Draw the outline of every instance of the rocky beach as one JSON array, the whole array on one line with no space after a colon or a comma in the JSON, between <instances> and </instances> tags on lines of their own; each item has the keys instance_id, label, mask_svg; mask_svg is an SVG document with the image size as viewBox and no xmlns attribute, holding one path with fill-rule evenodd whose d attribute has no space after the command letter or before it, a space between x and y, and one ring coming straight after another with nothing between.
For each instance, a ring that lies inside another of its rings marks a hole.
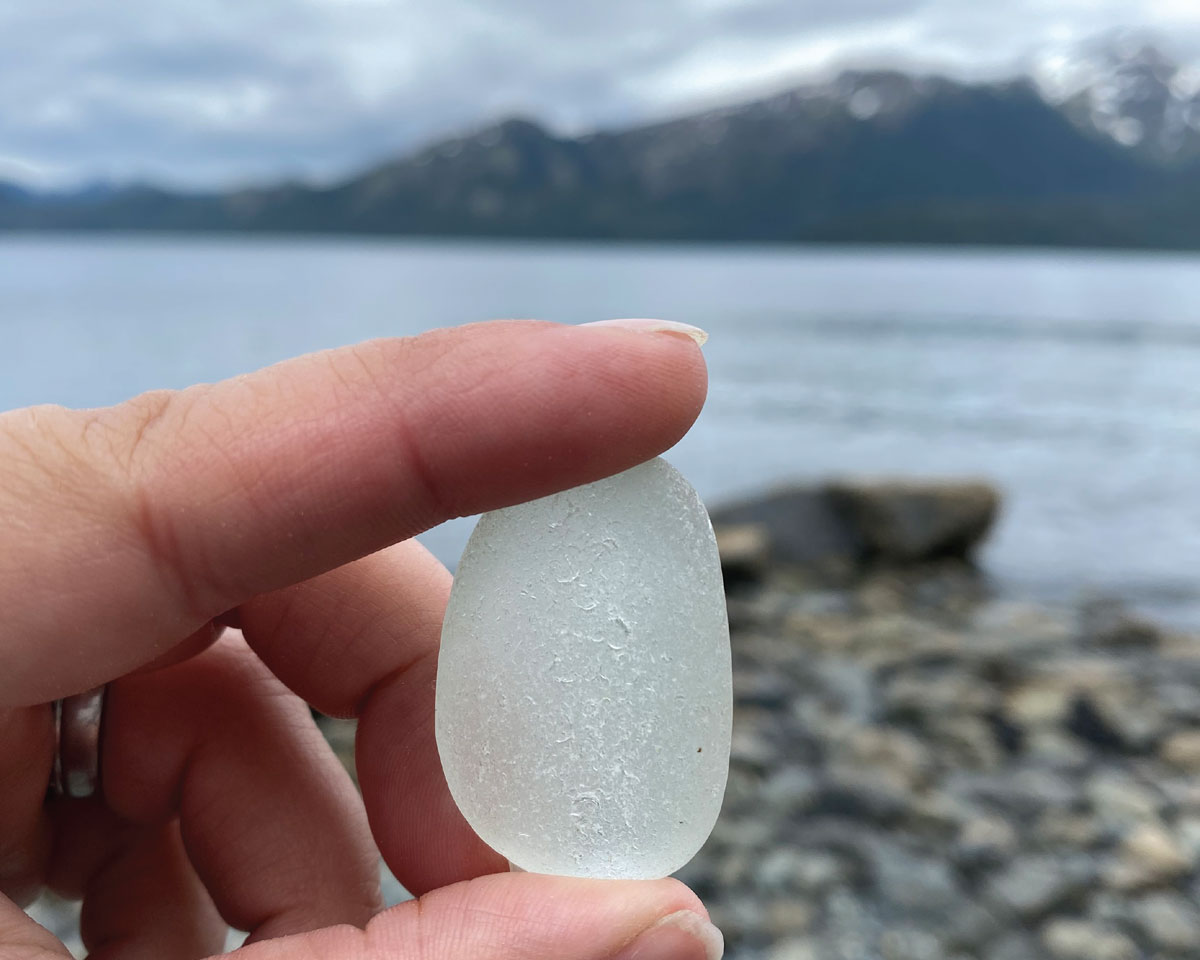
<instances>
[{"instance_id":1,"label":"rocky beach","mask_svg":"<svg viewBox=\"0 0 1200 960\"><path fill-rule=\"evenodd\" d=\"M723 812L708 844L679 875L703 896L726 936L730 960L1124 960L1200 956L1200 642L1131 615L1113 598L1067 598L1054 609L995 596L972 558L1002 512L998 492L981 482L871 482L794 487L713 512L727 582L734 669L735 721L730 775ZM352 765L353 724L329 722L324 727L346 764ZM71 909L39 907L43 920L70 935Z\"/></svg>"},{"instance_id":2,"label":"rocky beach","mask_svg":"<svg viewBox=\"0 0 1200 960\"><path fill-rule=\"evenodd\" d=\"M785 491L714 514L726 568L734 664L735 722L730 778L722 816L706 848L681 874L709 903L735 960L1135 960L1200 955L1200 643L1130 615L1114 600L1096 597L1050 609L994 598L970 559L998 513L999 497L982 483L833 484Z\"/></svg>"}]
</instances>

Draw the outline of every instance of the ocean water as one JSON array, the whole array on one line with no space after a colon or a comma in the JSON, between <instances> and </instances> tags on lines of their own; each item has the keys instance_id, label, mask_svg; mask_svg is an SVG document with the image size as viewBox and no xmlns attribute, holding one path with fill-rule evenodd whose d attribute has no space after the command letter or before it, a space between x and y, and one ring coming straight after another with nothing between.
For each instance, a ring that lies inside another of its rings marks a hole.
<instances>
[{"instance_id":1,"label":"ocean water","mask_svg":"<svg viewBox=\"0 0 1200 960\"><path fill-rule=\"evenodd\" d=\"M851 474L983 476L1001 485L1007 498L1003 519L982 560L1003 592L1038 599L1071 598L1088 591L1110 591L1176 620L1200 623L1200 257L1174 255L920 250L731 248L281 240L229 240L100 236L0 239L0 410L44 401L89 406L114 402L145 389L217 379L313 349L494 317L537 317L572 323L618 316L663 316L709 329L710 400L694 430L668 456L713 504L792 480ZM471 526L458 520L423 537L452 566Z\"/></svg>"}]
</instances>

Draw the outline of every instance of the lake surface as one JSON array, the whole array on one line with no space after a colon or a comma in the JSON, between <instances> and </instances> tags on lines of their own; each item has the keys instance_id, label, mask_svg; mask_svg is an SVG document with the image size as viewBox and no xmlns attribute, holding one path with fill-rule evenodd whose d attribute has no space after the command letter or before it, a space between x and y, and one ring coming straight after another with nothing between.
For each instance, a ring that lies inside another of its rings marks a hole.
<instances>
[{"instance_id":1,"label":"lake surface","mask_svg":"<svg viewBox=\"0 0 1200 960\"><path fill-rule=\"evenodd\" d=\"M709 404L694 430L668 455L712 504L791 479L844 474L980 475L996 481L1007 494L1006 515L983 560L1006 592L1040 598L1067 598L1089 588L1114 591L1177 620L1200 620L1200 257L1128 254L594 246L283 240L201 240L99 236L92 238L0 238L0 409L41 402L99 406L147 389L217 379L309 350L494 317L537 317L572 323L618 316L660 316L700 324L713 334L706 349L712 380ZM471 524L461 520L424 536L445 562L455 563Z\"/></svg>"}]
</instances>

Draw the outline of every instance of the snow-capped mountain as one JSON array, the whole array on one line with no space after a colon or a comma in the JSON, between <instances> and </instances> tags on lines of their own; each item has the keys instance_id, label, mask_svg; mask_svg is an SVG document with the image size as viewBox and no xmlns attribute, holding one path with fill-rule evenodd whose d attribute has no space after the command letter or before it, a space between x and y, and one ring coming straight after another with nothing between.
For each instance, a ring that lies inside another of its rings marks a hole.
<instances>
[{"instance_id":1,"label":"snow-capped mountain","mask_svg":"<svg viewBox=\"0 0 1200 960\"><path fill-rule=\"evenodd\" d=\"M661 240L984 243L1137 246L1200 248L1200 68L1175 62L1151 45L1121 43L1059 55L1028 75L988 84L889 70L851 71L767 97L630 128L566 137L531 120L512 119L408 153L330 186L283 184L208 194L185 194L147 187L85 196L45 196L36 201L0 190L0 229L225 230Z\"/></svg>"},{"instance_id":2,"label":"snow-capped mountain","mask_svg":"<svg viewBox=\"0 0 1200 960\"><path fill-rule=\"evenodd\" d=\"M1060 53L1044 60L1036 72L1046 98L1059 105L1075 124L1095 131L1152 159L1176 163L1200 157L1200 63L1179 63L1142 38L1126 37L1089 44L1068 53Z\"/></svg>"}]
</instances>

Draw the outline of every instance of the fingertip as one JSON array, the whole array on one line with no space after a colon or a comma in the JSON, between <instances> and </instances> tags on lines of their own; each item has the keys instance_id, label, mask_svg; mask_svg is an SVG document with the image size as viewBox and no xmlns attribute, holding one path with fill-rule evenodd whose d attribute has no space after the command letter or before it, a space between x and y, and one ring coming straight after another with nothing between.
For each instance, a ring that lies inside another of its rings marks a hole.
<instances>
[{"instance_id":1,"label":"fingertip","mask_svg":"<svg viewBox=\"0 0 1200 960\"><path fill-rule=\"evenodd\" d=\"M702 347L708 340L708 333L695 326L671 321L645 320L614 320L563 327L587 349L623 350L637 356L641 365L646 365L641 375L659 390L664 399L677 401L681 413L685 415L689 426L704 405L707 389L707 367Z\"/></svg>"},{"instance_id":2,"label":"fingertip","mask_svg":"<svg viewBox=\"0 0 1200 960\"><path fill-rule=\"evenodd\" d=\"M697 339L672 329L630 327L617 324L554 325L578 367L570 372L571 383L592 384L591 392L576 391L574 395L585 406L584 416L603 413L620 432L617 448L637 449L637 459L622 466L628 467L657 455L672 447L689 431L705 404L708 386L706 359ZM623 416L635 418L622 423Z\"/></svg>"},{"instance_id":3,"label":"fingertip","mask_svg":"<svg viewBox=\"0 0 1200 960\"><path fill-rule=\"evenodd\" d=\"M466 515L516 503L623 471L666 451L686 433L700 412L708 386L703 354L691 338L670 334L654 334L613 327L588 327L533 321L493 321L436 333L421 346L432 359L440 382L455 385L448 395L408 394L411 447L421 455L429 485L438 491L442 515Z\"/></svg>"}]
</instances>

